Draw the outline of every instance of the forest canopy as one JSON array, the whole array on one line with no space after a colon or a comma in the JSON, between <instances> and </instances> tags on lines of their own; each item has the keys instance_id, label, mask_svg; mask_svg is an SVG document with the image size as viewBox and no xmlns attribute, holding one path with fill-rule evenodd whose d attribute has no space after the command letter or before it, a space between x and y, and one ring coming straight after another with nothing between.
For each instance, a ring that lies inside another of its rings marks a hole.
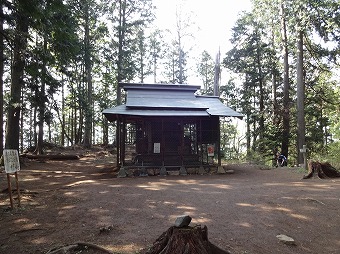
<instances>
[{"instance_id":1,"label":"forest canopy","mask_svg":"<svg viewBox=\"0 0 340 254\"><path fill-rule=\"evenodd\" d=\"M227 53L218 57L212 56L205 50L196 58L185 42L195 38L195 26L181 11L175 14L174 33L157 28L155 21L155 7L152 0L104 0L100 1L80 0L29 1L25 0L3 0L1 6L0 21L1 87L0 106L1 113L0 126L0 148L23 150L32 147L35 153L42 154L45 142L63 146L82 145L89 148L94 144L114 144L114 125L108 123L101 113L104 109L124 103L124 96L118 86L118 82L187 83L190 73L189 62L195 62L195 75L199 78L201 87L200 94L214 95L214 83L219 82L218 94L226 104L245 115L246 132L244 138L239 128L228 119L221 119L221 143L226 159L248 159L269 163L276 152L284 153L291 164L303 163L300 151L302 145L307 145L310 156L327 158L339 164L336 154L340 153L340 87L339 83L340 21L340 3L336 0L300 0L296 1L278 0L252 0L252 11L240 13L232 29L232 37L228 38L233 46ZM228 77L216 81L216 71Z\"/></svg>"}]
</instances>

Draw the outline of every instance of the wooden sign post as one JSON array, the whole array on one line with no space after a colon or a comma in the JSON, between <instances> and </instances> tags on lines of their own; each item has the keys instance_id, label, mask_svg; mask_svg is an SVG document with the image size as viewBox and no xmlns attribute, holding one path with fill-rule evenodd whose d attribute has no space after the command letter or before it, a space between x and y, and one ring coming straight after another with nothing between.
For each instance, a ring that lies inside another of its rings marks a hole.
<instances>
[{"instance_id":1,"label":"wooden sign post","mask_svg":"<svg viewBox=\"0 0 340 254\"><path fill-rule=\"evenodd\" d=\"M18 151L13 149L5 149L3 152L4 159L5 171L7 173L8 189L9 194L10 198L11 207L13 210L13 201L11 183L11 179L10 174L15 174L16 185L18 196L18 206L20 206L20 192L19 188L18 173L16 172L20 171L20 164L19 160Z\"/></svg>"}]
</instances>

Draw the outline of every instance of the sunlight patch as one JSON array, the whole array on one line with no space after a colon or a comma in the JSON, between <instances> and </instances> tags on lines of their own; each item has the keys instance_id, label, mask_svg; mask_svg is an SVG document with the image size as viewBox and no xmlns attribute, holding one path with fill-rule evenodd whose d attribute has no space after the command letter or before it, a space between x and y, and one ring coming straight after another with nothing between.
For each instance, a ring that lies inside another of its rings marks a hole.
<instances>
[{"instance_id":1,"label":"sunlight patch","mask_svg":"<svg viewBox=\"0 0 340 254\"><path fill-rule=\"evenodd\" d=\"M160 190L165 189L165 187L173 185L174 184L165 183L163 182L159 183L149 182L148 185L137 185L137 187L142 188L149 190Z\"/></svg>"},{"instance_id":2,"label":"sunlight patch","mask_svg":"<svg viewBox=\"0 0 340 254\"><path fill-rule=\"evenodd\" d=\"M308 217L300 214L296 214L292 213L289 215L291 216L298 219L305 220L310 220Z\"/></svg>"},{"instance_id":3,"label":"sunlight patch","mask_svg":"<svg viewBox=\"0 0 340 254\"><path fill-rule=\"evenodd\" d=\"M254 205L247 203L237 203L235 204L243 207L254 207Z\"/></svg>"},{"instance_id":4,"label":"sunlight patch","mask_svg":"<svg viewBox=\"0 0 340 254\"><path fill-rule=\"evenodd\" d=\"M135 244L131 243L133 244L121 245L114 245L116 246L108 245L106 248L109 250L114 252L115 253L137 253L141 250L143 246Z\"/></svg>"},{"instance_id":5,"label":"sunlight patch","mask_svg":"<svg viewBox=\"0 0 340 254\"><path fill-rule=\"evenodd\" d=\"M243 222L238 224L243 227L251 228L253 226L249 223L247 222Z\"/></svg>"},{"instance_id":6,"label":"sunlight patch","mask_svg":"<svg viewBox=\"0 0 340 254\"><path fill-rule=\"evenodd\" d=\"M72 209L77 207L74 205L68 205L61 208L64 209Z\"/></svg>"},{"instance_id":7,"label":"sunlight patch","mask_svg":"<svg viewBox=\"0 0 340 254\"><path fill-rule=\"evenodd\" d=\"M177 206L178 209L189 210L196 210L196 208L195 207L183 206Z\"/></svg>"},{"instance_id":8,"label":"sunlight patch","mask_svg":"<svg viewBox=\"0 0 340 254\"><path fill-rule=\"evenodd\" d=\"M66 185L67 187L71 187L77 185L88 183L96 183L96 181L92 180L84 180L82 181L78 181L71 184Z\"/></svg>"},{"instance_id":9,"label":"sunlight patch","mask_svg":"<svg viewBox=\"0 0 340 254\"><path fill-rule=\"evenodd\" d=\"M201 216L197 219L193 219L194 224L206 224L212 221L210 220L212 219L205 218Z\"/></svg>"}]
</instances>

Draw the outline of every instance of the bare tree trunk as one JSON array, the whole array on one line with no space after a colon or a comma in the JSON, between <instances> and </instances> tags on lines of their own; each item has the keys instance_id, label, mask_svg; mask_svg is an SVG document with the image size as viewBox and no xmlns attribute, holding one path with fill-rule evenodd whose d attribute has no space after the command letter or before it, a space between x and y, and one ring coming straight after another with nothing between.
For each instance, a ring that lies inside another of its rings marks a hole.
<instances>
[{"instance_id":1,"label":"bare tree trunk","mask_svg":"<svg viewBox=\"0 0 340 254\"><path fill-rule=\"evenodd\" d=\"M263 141L262 143L264 132L264 107L265 109L264 102L264 94L263 83L262 64L261 55L259 41L258 42L258 37L257 35L256 44L256 59L257 63L258 73L259 79L258 77L259 87L260 96L259 101L259 111L260 115L259 120L259 139L261 142L261 143L258 148L260 152L263 152Z\"/></svg>"},{"instance_id":2,"label":"bare tree trunk","mask_svg":"<svg viewBox=\"0 0 340 254\"><path fill-rule=\"evenodd\" d=\"M23 111L20 116L20 131L19 135L20 149L20 153L24 152L23 151L24 143L24 122ZM21 92L21 105L23 105L23 95Z\"/></svg>"},{"instance_id":3,"label":"bare tree trunk","mask_svg":"<svg viewBox=\"0 0 340 254\"><path fill-rule=\"evenodd\" d=\"M62 105L61 107L62 115L61 130L62 128L61 135L61 146L64 146L65 144L65 135L66 131L65 126L65 100L64 83L64 79L62 78Z\"/></svg>"},{"instance_id":4,"label":"bare tree trunk","mask_svg":"<svg viewBox=\"0 0 340 254\"><path fill-rule=\"evenodd\" d=\"M282 138L281 153L287 157L288 159L288 154L290 126L290 114L289 93L290 89L289 78L289 73L288 50L287 36L286 25L286 17L285 8L284 3L285 5L285 0L281 0L281 19L283 47L284 72L283 81L284 86L283 91L283 129Z\"/></svg>"},{"instance_id":5,"label":"bare tree trunk","mask_svg":"<svg viewBox=\"0 0 340 254\"><path fill-rule=\"evenodd\" d=\"M85 101L85 109L84 107L85 115L85 121L84 138L83 143L84 147L90 148L92 144L92 120L93 116L92 109L92 67L90 53L91 55L90 41L89 14L89 10L88 3L85 3L86 7L84 12L85 18L85 33L84 37L85 51L85 56L84 56L86 80L87 87L86 92L87 90L87 98L83 98Z\"/></svg>"},{"instance_id":6,"label":"bare tree trunk","mask_svg":"<svg viewBox=\"0 0 340 254\"><path fill-rule=\"evenodd\" d=\"M102 131L103 133L103 145L108 145L109 141L108 143L108 122L106 118L107 117L103 117L103 121L102 119L103 125Z\"/></svg>"},{"instance_id":7,"label":"bare tree trunk","mask_svg":"<svg viewBox=\"0 0 340 254\"><path fill-rule=\"evenodd\" d=\"M220 50L216 56L215 66L214 71L214 96L219 96L219 90L220 76L221 72L220 65Z\"/></svg>"},{"instance_id":8,"label":"bare tree trunk","mask_svg":"<svg viewBox=\"0 0 340 254\"><path fill-rule=\"evenodd\" d=\"M121 105L122 101L121 88L119 84L123 79L123 54L124 56L123 48L123 44L125 39L126 11L126 0L119 0L119 18L118 39L118 52L117 73L117 96L116 103L117 105Z\"/></svg>"},{"instance_id":9,"label":"bare tree trunk","mask_svg":"<svg viewBox=\"0 0 340 254\"><path fill-rule=\"evenodd\" d=\"M4 19L0 18L0 157L3 153L3 143L4 139L3 132L3 126L4 122L3 115L4 112L3 107L3 84L4 64L4 49L3 30L3 20ZM1 18L3 16L3 12L2 5L0 7L0 14Z\"/></svg>"},{"instance_id":10,"label":"bare tree trunk","mask_svg":"<svg viewBox=\"0 0 340 254\"><path fill-rule=\"evenodd\" d=\"M299 31L298 33L297 52L297 136L298 162L299 164L303 164L304 162L303 158L303 154L299 152L303 147L304 144L305 146L305 116L304 109L305 89L303 73L303 31Z\"/></svg>"},{"instance_id":11,"label":"bare tree trunk","mask_svg":"<svg viewBox=\"0 0 340 254\"><path fill-rule=\"evenodd\" d=\"M33 112L34 110L33 117L33 139L34 141L33 145L36 146L37 146L38 139L36 130L37 126L37 120L36 122L37 116L37 108L35 105Z\"/></svg>"},{"instance_id":12,"label":"bare tree trunk","mask_svg":"<svg viewBox=\"0 0 340 254\"><path fill-rule=\"evenodd\" d=\"M44 153L43 152L44 131L45 113L45 107L46 109L45 101L45 97L46 77L46 61L45 56L43 60L43 61L41 81L41 86L39 94L38 113L38 140L35 151L34 153L39 155ZM47 52L47 42L46 33L44 36L43 42L44 52Z\"/></svg>"},{"instance_id":13,"label":"bare tree trunk","mask_svg":"<svg viewBox=\"0 0 340 254\"><path fill-rule=\"evenodd\" d=\"M8 109L7 123L6 134L6 138L5 149L14 149L19 150L19 126L21 106L20 104L21 100L21 91L23 84L23 78L25 63L24 51L26 50L27 42L28 25L28 21L23 9L18 8L16 15L17 19L14 42L14 54L12 66L11 82L11 88ZM27 0L18 0L19 7Z\"/></svg>"}]
</instances>

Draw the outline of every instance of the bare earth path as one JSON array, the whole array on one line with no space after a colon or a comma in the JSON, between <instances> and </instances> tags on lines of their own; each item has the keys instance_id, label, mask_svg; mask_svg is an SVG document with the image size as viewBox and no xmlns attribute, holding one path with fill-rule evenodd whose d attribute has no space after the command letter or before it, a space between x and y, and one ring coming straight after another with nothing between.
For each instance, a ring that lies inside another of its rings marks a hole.
<instances>
[{"instance_id":1,"label":"bare earth path","mask_svg":"<svg viewBox=\"0 0 340 254\"><path fill-rule=\"evenodd\" d=\"M209 240L216 245L235 254L248 253L340 253L340 179L315 179L301 180L304 173L295 169L286 168L263 170L255 166L245 165L229 166L235 170L235 174L217 175L160 176L116 178L112 170L112 157L107 153L88 153L78 161L68 161L62 162L52 161L42 162L30 161L26 162L19 174L22 195L21 208L9 209L8 193L0 193L0 253L45 253L56 247L79 242L87 242L99 245L116 253L136 253L152 244L160 234L172 226L177 216L187 214L193 218L191 225L196 224L207 225ZM280 233L294 238L297 246L290 246L278 241L276 237ZM0 190L6 189L7 185L5 173L0 173Z\"/></svg>"}]
</instances>

